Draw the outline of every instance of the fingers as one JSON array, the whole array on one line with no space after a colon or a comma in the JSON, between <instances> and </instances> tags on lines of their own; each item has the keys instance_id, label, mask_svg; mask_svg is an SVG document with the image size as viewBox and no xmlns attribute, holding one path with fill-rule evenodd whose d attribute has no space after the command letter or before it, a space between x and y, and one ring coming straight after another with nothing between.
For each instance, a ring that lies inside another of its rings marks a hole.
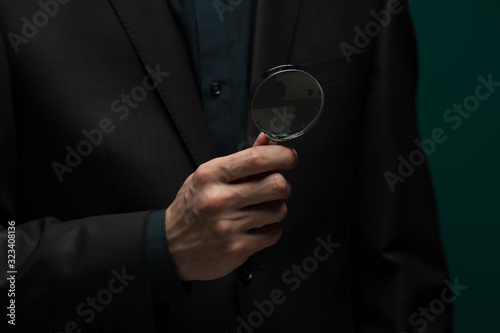
<instances>
[{"instance_id":1,"label":"fingers","mask_svg":"<svg viewBox=\"0 0 500 333\"><path fill-rule=\"evenodd\" d=\"M285 200L289 198L292 190L291 186L280 173L267 173L250 177L241 182L228 184L224 183L211 183L198 190L193 190L193 194L196 198L193 201L193 208L201 214L219 214L235 212L248 207L268 202L280 200Z\"/></svg>"},{"instance_id":2,"label":"fingers","mask_svg":"<svg viewBox=\"0 0 500 333\"><path fill-rule=\"evenodd\" d=\"M268 140L264 133L260 133L252 148L247 149L228 156L217 158L201 165L196 171L194 175L194 181L198 184L205 184L213 181L217 181L229 183L242 178L266 172L275 171L282 171L294 168L298 162L298 157L297 153L294 149L278 145L267 145Z\"/></svg>"},{"instance_id":3,"label":"fingers","mask_svg":"<svg viewBox=\"0 0 500 333\"><path fill-rule=\"evenodd\" d=\"M277 243L282 234L282 229L279 223L273 223L257 229L253 229L244 233L239 234L238 238L227 244L226 248L228 252L242 258L242 261L244 261L253 254L263 249L271 246Z\"/></svg>"},{"instance_id":4,"label":"fingers","mask_svg":"<svg viewBox=\"0 0 500 333\"><path fill-rule=\"evenodd\" d=\"M270 246L276 244L282 235L282 229L279 223L273 223L260 228L256 229L249 230L245 235L244 240L249 243L251 247L250 251L252 254Z\"/></svg>"},{"instance_id":5,"label":"fingers","mask_svg":"<svg viewBox=\"0 0 500 333\"><path fill-rule=\"evenodd\" d=\"M260 135L253 147L235 154L212 160L202 165L186 179L174 201L165 212L165 226L170 252L177 266L178 273L182 280L205 280L218 278L232 271L252 254L276 243L282 235L281 227L278 223L286 216L287 210L285 200L291 195L291 186L279 172L295 167L298 160L296 152L289 148L277 145L273 146L266 145L267 137Z\"/></svg>"},{"instance_id":6,"label":"fingers","mask_svg":"<svg viewBox=\"0 0 500 333\"><path fill-rule=\"evenodd\" d=\"M242 219L241 218L238 226L241 231L246 232L253 229L258 229L268 225L280 222L284 219L287 213L287 206L284 200L278 200L276 201L268 202L243 208L240 212L246 217Z\"/></svg>"},{"instance_id":7,"label":"fingers","mask_svg":"<svg viewBox=\"0 0 500 333\"><path fill-rule=\"evenodd\" d=\"M265 146L258 146L250 148L228 156L212 160L201 166L198 170L203 167L206 177L210 174L212 181L220 181L228 183L243 178L267 172L288 170L294 168L298 162L298 158L295 151L286 147L277 145L271 146L267 145Z\"/></svg>"},{"instance_id":8,"label":"fingers","mask_svg":"<svg viewBox=\"0 0 500 333\"><path fill-rule=\"evenodd\" d=\"M278 200L285 200L290 197L292 189L291 184L279 173L274 172L256 175L245 178L245 181L227 185L227 194L233 197L233 204L231 208L238 209L245 207Z\"/></svg>"}]
</instances>

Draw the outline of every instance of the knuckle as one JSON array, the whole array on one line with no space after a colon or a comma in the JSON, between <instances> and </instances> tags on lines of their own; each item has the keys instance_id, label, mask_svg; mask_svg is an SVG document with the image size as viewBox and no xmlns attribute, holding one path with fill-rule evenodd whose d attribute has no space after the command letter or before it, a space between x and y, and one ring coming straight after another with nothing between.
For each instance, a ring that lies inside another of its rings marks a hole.
<instances>
[{"instance_id":1,"label":"knuckle","mask_svg":"<svg viewBox=\"0 0 500 333\"><path fill-rule=\"evenodd\" d=\"M200 165L197 169L193 175L193 181L198 184L204 184L208 183L212 179L213 171L211 167L207 163L203 163L205 164Z\"/></svg>"},{"instance_id":2,"label":"knuckle","mask_svg":"<svg viewBox=\"0 0 500 333\"><path fill-rule=\"evenodd\" d=\"M273 190L285 196L288 195L288 185L286 180L283 175L282 175L278 173L275 173L270 176L272 182Z\"/></svg>"},{"instance_id":3,"label":"knuckle","mask_svg":"<svg viewBox=\"0 0 500 333\"><path fill-rule=\"evenodd\" d=\"M228 223L228 221L219 221L215 223L214 222L213 228L212 230L214 235L218 238L227 238L231 233L232 235L233 229L231 223Z\"/></svg>"},{"instance_id":4,"label":"knuckle","mask_svg":"<svg viewBox=\"0 0 500 333\"><path fill-rule=\"evenodd\" d=\"M220 166L221 170L221 179L222 181L227 183L236 175L232 174L234 173L231 167L232 163L227 163L229 164L223 164Z\"/></svg>"},{"instance_id":5,"label":"knuckle","mask_svg":"<svg viewBox=\"0 0 500 333\"><path fill-rule=\"evenodd\" d=\"M248 155L247 159L249 164L254 167L257 168L262 168L266 163L266 158L263 154L259 149L248 149Z\"/></svg>"},{"instance_id":6,"label":"knuckle","mask_svg":"<svg viewBox=\"0 0 500 333\"><path fill-rule=\"evenodd\" d=\"M193 205L195 210L199 211L203 211L208 210L208 207L210 207L211 201L211 199L204 193L206 192L202 192L200 193L199 193Z\"/></svg>"},{"instance_id":7,"label":"knuckle","mask_svg":"<svg viewBox=\"0 0 500 333\"><path fill-rule=\"evenodd\" d=\"M240 164L241 155L237 154L234 154L220 158L225 162L220 164L224 182L230 182L231 180L238 179L240 176L242 172L242 168Z\"/></svg>"},{"instance_id":8,"label":"knuckle","mask_svg":"<svg viewBox=\"0 0 500 333\"><path fill-rule=\"evenodd\" d=\"M288 212L288 208L285 202L283 201L280 206L278 210L278 216L281 222L286 216Z\"/></svg>"},{"instance_id":9,"label":"knuckle","mask_svg":"<svg viewBox=\"0 0 500 333\"><path fill-rule=\"evenodd\" d=\"M196 208L201 211L218 211L224 208L227 204L227 196L217 189L211 186L206 189L200 192L198 196L196 204Z\"/></svg>"},{"instance_id":10,"label":"knuckle","mask_svg":"<svg viewBox=\"0 0 500 333\"><path fill-rule=\"evenodd\" d=\"M226 251L229 255L237 257L243 257L247 256L249 251L249 246L244 242L239 240L235 240L233 241L228 243L226 247Z\"/></svg>"},{"instance_id":11,"label":"knuckle","mask_svg":"<svg viewBox=\"0 0 500 333\"><path fill-rule=\"evenodd\" d=\"M278 224L276 224L274 228L273 226L272 232L270 234L270 239L269 237L270 242L269 246L274 245L278 242L281 237L283 233L283 231L282 227Z\"/></svg>"}]
</instances>

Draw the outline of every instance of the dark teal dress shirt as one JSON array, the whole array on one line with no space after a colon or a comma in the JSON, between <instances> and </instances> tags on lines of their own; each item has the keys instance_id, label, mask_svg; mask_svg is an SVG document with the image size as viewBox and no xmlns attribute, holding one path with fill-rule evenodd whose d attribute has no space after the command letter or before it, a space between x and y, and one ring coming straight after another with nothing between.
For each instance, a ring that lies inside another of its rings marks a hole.
<instances>
[{"instance_id":1,"label":"dark teal dress shirt","mask_svg":"<svg viewBox=\"0 0 500 333\"><path fill-rule=\"evenodd\" d=\"M245 138L247 113L249 65L254 17L254 0L241 0L232 2L204 0L167 0L169 6L183 37L192 68L192 72L185 75L193 75L197 84L204 111L215 143L220 155L235 153ZM177 275L174 263L169 252L164 223L165 209L152 212L148 220L147 237L148 264L151 280L152 295L154 304L164 303L184 295L188 292L188 286L181 283Z\"/></svg>"}]
</instances>

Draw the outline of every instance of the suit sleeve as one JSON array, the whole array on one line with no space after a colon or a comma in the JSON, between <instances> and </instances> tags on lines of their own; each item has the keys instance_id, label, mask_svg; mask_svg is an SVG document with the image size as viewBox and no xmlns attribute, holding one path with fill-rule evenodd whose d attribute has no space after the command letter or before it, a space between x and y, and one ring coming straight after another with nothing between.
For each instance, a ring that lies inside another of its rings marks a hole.
<instances>
[{"instance_id":1,"label":"suit sleeve","mask_svg":"<svg viewBox=\"0 0 500 333\"><path fill-rule=\"evenodd\" d=\"M427 317L421 313L432 301L441 299L448 274L439 231L436 205L429 173L423 154L415 140L419 139L415 106L415 96L417 77L416 43L407 2L403 1L400 6L401 12L392 15L391 21L372 42L375 51L371 79L363 125L363 134L358 173L356 219L353 228L354 256L353 267L355 279L353 287L357 332L423 332L451 332L452 304L443 301L444 308L430 310ZM404 158L412 165L400 166Z\"/></svg>"},{"instance_id":2,"label":"suit sleeve","mask_svg":"<svg viewBox=\"0 0 500 333\"><path fill-rule=\"evenodd\" d=\"M82 332L95 331L132 332L154 332L154 325L146 249L146 226L150 212L145 212L91 217L72 221L63 221L50 217L15 225L15 245L8 241L8 221L16 221L17 147L15 115L12 101L11 80L4 42L0 39L0 247L0 290L2 302L2 321L14 319L10 327L15 332L37 331L42 332ZM5 310L8 303L11 309ZM12 316L6 318L6 312Z\"/></svg>"},{"instance_id":3,"label":"suit sleeve","mask_svg":"<svg viewBox=\"0 0 500 333\"><path fill-rule=\"evenodd\" d=\"M147 248L148 266L150 274L152 297L152 301L154 305L165 304L174 299L186 296L190 291L190 282L181 282L178 276L175 264L169 250L168 241L166 236L165 221L165 209L153 211L149 217L147 231Z\"/></svg>"}]
</instances>

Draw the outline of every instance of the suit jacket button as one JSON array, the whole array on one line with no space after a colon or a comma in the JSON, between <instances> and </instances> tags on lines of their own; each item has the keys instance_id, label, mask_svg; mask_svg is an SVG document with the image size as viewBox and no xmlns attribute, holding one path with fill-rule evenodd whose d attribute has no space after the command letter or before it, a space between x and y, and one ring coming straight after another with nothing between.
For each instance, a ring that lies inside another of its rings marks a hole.
<instances>
[{"instance_id":1,"label":"suit jacket button","mask_svg":"<svg viewBox=\"0 0 500 333\"><path fill-rule=\"evenodd\" d=\"M253 278L253 271L251 263L248 261L246 261L239 269L239 273L240 281L244 284L248 284Z\"/></svg>"},{"instance_id":2,"label":"suit jacket button","mask_svg":"<svg viewBox=\"0 0 500 333\"><path fill-rule=\"evenodd\" d=\"M222 92L222 87L220 83L216 81L213 81L210 85L210 90L212 95L216 97L220 95Z\"/></svg>"}]
</instances>

